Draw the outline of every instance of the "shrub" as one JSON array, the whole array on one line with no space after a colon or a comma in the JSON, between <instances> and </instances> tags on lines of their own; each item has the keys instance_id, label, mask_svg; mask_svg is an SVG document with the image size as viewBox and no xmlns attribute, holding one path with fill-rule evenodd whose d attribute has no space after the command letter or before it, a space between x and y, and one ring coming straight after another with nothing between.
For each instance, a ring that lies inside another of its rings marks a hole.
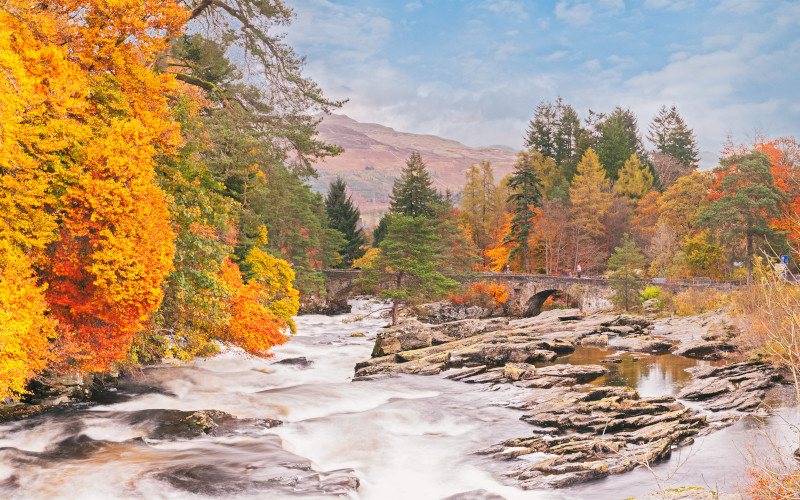
<instances>
[{"instance_id":1,"label":"shrub","mask_svg":"<svg viewBox=\"0 0 800 500\"><path fill-rule=\"evenodd\" d=\"M724 305L728 301L728 297L720 291L708 288L692 288L678 293L673 299L674 314L681 316L685 316L698 314L717 309Z\"/></svg>"}]
</instances>

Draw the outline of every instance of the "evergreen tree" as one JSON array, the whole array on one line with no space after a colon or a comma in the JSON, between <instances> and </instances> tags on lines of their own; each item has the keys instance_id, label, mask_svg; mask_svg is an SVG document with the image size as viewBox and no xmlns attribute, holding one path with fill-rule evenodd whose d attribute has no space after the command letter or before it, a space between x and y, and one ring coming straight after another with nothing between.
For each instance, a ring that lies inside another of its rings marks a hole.
<instances>
[{"instance_id":1,"label":"evergreen tree","mask_svg":"<svg viewBox=\"0 0 800 500\"><path fill-rule=\"evenodd\" d=\"M407 161L399 179L395 179L390 197L390 211L395 214L401 214L416 217L420 216L433 217L435 213L435 205L440 201L441 197L433 187L432 181L424 163L418 152L413 152Z\"/></svg>"},{"instance_id":2,"label":"evergreen tree","mask_svg":"<svg viewBox=\"0 0 800 500\"><path fill-rule=\"evenodd\" d=\"M685 168L696 169L698 161L698 149L693 131L687 127L674 104L670 109L663 105L658 114L653 120L649 128L648 140L654 145L657 151L677 160Z\"/></svg>"},{"instance_id":3,"label":"evergreen tree","mask_svg":"<svg viewBox=\"0 0 800 500\"><path fill-rule=\"evenodd\" d=\"M325 198L326 213L330 227L340 232L344 236L345 244L337 250L343 261L336 267L347 268L351 267L354 260L363 256L365 252L366 237L362 228L358 227L360 212L346 192L346 183L343 178L339 177L330 183L328 192Z\"/></svg>"},{"instance_id":4,"label":"evergreen tree","mask_svg":"<svg viewBox=\"0 0 800 500\"><path fill-rule=\"evenodd\" d=\"M387 228L387 220L388 214L384 214L380 219L378 225L374 228L373 233L373 242L372 244L373 248L379 248L380 244L386 236Z\"/></svg>"},{"instance_id":5,"label":"evergreen tree","mask_svg":"<svg viewBox=\"0 0 800 500\"><path fill-rule=\"evenodd\" d=\"M542 102L536 107L534 119L530 121L525 140L525 146L530 149L536 150L546 157L552 158L558 168L558 173L568 182L574 174L578 159L578 142L582 132L578 115L572 106L563 103L560 97L554 103Z\"/></svg>"},{"instance_id":6,"label":"evergreen tree","mask_svg":"<svg viewBox=\"0 0 800 500\"><path fill-rule=\"evenodd\" d=\"M390 214L387 220L387 233L380 245L380 254L361 272L359 283L368 290L377 291L381 297L392 301L392 325L397 323L399 310L402 305L409 305L422 301L431 301L450 292L460 286L457 282L447 278L436 270L438 258L436 248L438 238L429 224L421 223L420 219L402 214Z\"/></svg>"},{"instance_id":7,"label":"evergreen tree","mask_svg":"<svg viewBox=\"0 0 800 500\"><path fill-rule=\"evenodd\" d=\"M537 175L537 166L545 162L546 158L539 151L527 150L519 153L509 183L512 193L508 199L512 206L513 217L509 234L504 238L503 243L512 243L516 245L509 256L513 258L522 253L525 273L531 273L529 239L535 223L536 215L536 207L541 205L540 181Z\"/></svg>"},{"instance_id":8,"label":"evergreen tree","mask_svg":"<svg viewBox=\"0 0 800 500\"><path fill-rule=\"evenodd\" d=\"M610 193L609 182L605 175L605 171L599 161L597 154L590 148L586 152L578 165L577 172L570 187L571 219L573 225L574 239L574 256L573 269L582 262L586 264L593 256L601 251L599 242L603 234L603 221L611 206L612 201Z\"/></svg>"},{"instance_id":9,"label":"evergreen tree","mask_svg":"<svg viewBox=\"0 0 800 500\"><path fill-rule=\"evenodd\" d=\"M786 199L785 193L775 185L769 157L758 150L742 154L736 154L721 160L719 166L713 170L717 181L712 185L711 198L715 201L700 214L700 223L706 226L716 228L730 242L740 242L744 238L745 248L744 253L747 264L747 278L749 283L753 265L753 255L757 247L774 251L784 251L786 244L785 235L774 228L772 222L779 217Z\"/></svg>"},{"instance_id":10,"label":"evergreen tree","mask_svg":"<svg viewBox=\"0 0 800 500\"><path fill-rule=\"evenodd\" d=\"M643 266L645 261L633 239L626 233L623 237L620 247L616 247L608 262L608 268L612 271L610 275L611 287L617 292L611 299L627 311L630 307L638 302L638 290L643 286L638 280L637 270Z\"/></svg>"},{"instance_id":11,"label":"evergreen tree","mask_svg":"<svg viewBox=\"0 0 800 500\"><path fill-rule=\"evenodd\" d=\"M635 154L641 159L647 158L640 136L636 117L631 110L618 107L611 114L598 125L599 135L597 149L597 153L600 162L604 167L607 173L607 177L612 180L616 180L619 172L630 157Z\"/></svg>"},{"instance_id":12,"label":"evergreen tree","mask_svg":"<svg viewBox=\"0 0 800 500\"><path fill-rule=\"evenodd\" d=\"M619 173L619 177L614 187L616 192L620 195L636 200L643 198L653 188L653 177L649 169L646 165L642 164L638 157L634 153L625 163L622 169Z\"/></svg>"}]
</instances>

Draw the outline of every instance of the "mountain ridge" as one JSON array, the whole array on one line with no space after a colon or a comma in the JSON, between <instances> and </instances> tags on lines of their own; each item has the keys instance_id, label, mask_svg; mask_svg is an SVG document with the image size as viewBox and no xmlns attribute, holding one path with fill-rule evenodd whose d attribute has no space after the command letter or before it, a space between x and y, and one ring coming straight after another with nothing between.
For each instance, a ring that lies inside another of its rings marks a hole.
<instances>
[{"instance_id":1,"label":"mountain ridge","mask_svg":"<svg viewBox=\"0 0 800 500\"><path fill-rule=\"evenodd\" d=\"M415 134L397 131L390 127L375 123L363 123L341 114L324 115L317 128L318 138L326 142L342 146L345 151L338 156L325 159L314 164L320 176L310 182L315 191L325 192L330 182L340 175L345 179L353 199L360 209L366 226L372 226L387 209L394 179L398 177L407 159L413 151L419 152L430 173L436 188L443 191L447 189L454 193L460 192L465 182L465 172L470 166L484 160L490 161L494 168L496 182L512 170L516 155L512 149L506 146L471 147L454 140L430 134Z\"/></svg>"}]
</instances>

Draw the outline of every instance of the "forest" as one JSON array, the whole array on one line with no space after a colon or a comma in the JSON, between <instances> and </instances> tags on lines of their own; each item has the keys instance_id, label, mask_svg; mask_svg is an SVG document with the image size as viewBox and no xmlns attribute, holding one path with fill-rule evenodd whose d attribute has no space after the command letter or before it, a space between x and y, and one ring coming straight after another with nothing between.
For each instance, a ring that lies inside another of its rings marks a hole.
<instances>
[{"instance_id":1,"label":"forest","mask_svg":"<svg viewBox=\"0 0 800 500\"><path fill-rule=\"evenodd\" d=\"M655 149L646 151L635 114L624 108L583 117L560 99L537 106L512 175L497 180L489 163L468 168L462 193L437 192L421 156L413 154L395 184L388 213L374 229L362 227L343 180L332 183L325 197L309 188L314 161L342 152L339 147L316 140L317 114L341 107L303 74L303 60L274 32L292 21L293 12L281 2L78 0L33 3L11 0L0 6L0 326L0 398L24 394L29 380L67 372L98 372L170 358L182 360L211 355L228 343L256 356L269 356L269 348L289 340L300 305L324 293L323 269L359 267L363 288L392 301L395 322L400 304L456 295L462 276L485 270L556 274L616 272L620 254L631 255L639 277L747 278L758 255L786 255L800 236L800 150L793 138L761 139L746 145L729 144L715 170L700 173L695 135L674 107L664 107L649 125L647 138ZM487 285L479 292L500 303L504 291Z\"/></svg>"}]
</instances>

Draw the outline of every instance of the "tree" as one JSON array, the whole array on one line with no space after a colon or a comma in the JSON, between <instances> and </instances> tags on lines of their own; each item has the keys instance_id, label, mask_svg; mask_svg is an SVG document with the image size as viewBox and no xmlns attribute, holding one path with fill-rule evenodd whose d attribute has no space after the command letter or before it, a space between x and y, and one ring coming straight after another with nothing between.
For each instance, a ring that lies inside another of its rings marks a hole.
<instances>
[{"instance_id":1,"label":"tree","mask_svg":"<svg viewBox=\"0 0 800 500\"><path fill-rule=\"evenodd\" d=\"M699 156L698 149L693 131L687 127L674 104L670 109L663 105L650 125L648 139L655 147L658 152L675 160L686 169L690 171L697 168Z\"/></svg>"},{"instance_id":2,"label":"tree","mask_svg":"<svg viewBox=\"0 0 800 500\"><path fill-rule=\"evenodd\" d=\"M637 270L642 267L644 263L644 259L634 241L627 233L622 238L621 246L615 248L614 253L609 257L608 268L612 271L610 275L611 286L617 293L611 298L619 305L623 306L627 312L632 304L637 303L638 291L642 286L638 279Z\"/></svg>"},{"instance_id":3,"label":"tree","mask_svg":"<svg viewBox=\"0 0 800 500\"><path fill-rule=\"evenodd\" d=\"M602 252L599 242L604 230L603 221L611 206L612 201L610 193L609 182L597 156L591 148L586 151L579 165L570 189L570 195L573 235L573 252L574 259L571 268L575 269L579 263L587 264Z\"/></svg>"},{"instance_id":4,"label":"tree","mask_svg":"<svg viewBox=\"0 0 800 500\"><path fill-rule=\"evenodd\" d=\"M525 140L526 148L534 150L553 160L556 167L555 173L567 183L574 175L576 165L579 158L578 149L578 142L582 132L577 112L569 105L565 105L560 97L554 102L541 102L536 108L534 118L530 121ZM545 193L545 197L550 197L550 193ZM555 186L561 183L556 181Z\"/></svg>"},{"instance_id":5,"label":"tree","mask_svg":"<svg viewBox=\"0 0 800 500\"><path fill-rule=\"evenodd\" d=\"M537 172L537 167L548 161L540 152L529 150L519 152L508 186L513 191L508 200L512 205L513 217L511 221L510 233L504 238L503 243L511 243L515 245L511 253L511 259L520 254L524 264L524 273L531 273L530 250L529 240L536 218L536 207L541 205L540 181Z\"/></svg>"},{"instance_id":6,"label":"tree","mask_svg":"<svg viewBox=\"0 0 800 500\"><path fill-rule=\"evenodd\" d=\"M472 241L479 250L485 266L487 262L485 255L486 249L490 241L490 235L492 231L492 223L497 207L495 192L497 188L494 181L493 170L489 161L481 161L478 166L472 165L466 173L466 182L462 192L462 208L461 215L472 237Z\"/></svg>"},{"instance_id":7,"label":"tree","mask_svg":"<svg viewBox=\"0 0 800 500\"><path fill-rule=\"evenodd\" d=\"M656 151L650 153L650 156L655 174L657 188L663 191L669 188L680 178L688 175L692 173L692 169L684 166L676 159L664 153Z\"/></svg>"},{"instance_id":8,"label":"tree","mask_svg":"<svg viewBox=\"0 0 800 500\"><path fill-rule=\"evenodd\" d=\"M609 116L599 123L598 127L599 135L597 147L597 154L600 162L605 169L609 179L616 180L620 171L626 162L632 155L636 155L641 159L647 158L639 132L637 119L631 110L617 107Z\"/></svg>"},{"instance_id":9,"label":"tree","mask_svg":"<svg viewBox=\"0 0 800 500\"><path fill-rule=\"evenodd\" d=\"M413 152L407 161L399 179L395 179L390 197L390 212L397 214L401 214L413 217L423 216L428 217L433 217L435 212L435 205L439 202L441 197L433 187L432 181L424 163L418 152Z\"/></svg>"},{"instance_id":10,"label":"tree","mask_svg":"<svg viewBox=\"0 0 800 500\"><path fill-rule=\"evenodd\" d=\"M660 220L667 225L682 239L688 234L694 234L698 229L698 219L704 208L709 205L708 193L711 185L711 178L696 171L679 179L662 194L660 212L661 210Z\"/></svg>"},{"instance_id":11,"label":"tree","mask_svg":"<svg viewBox=\"0 0 800 500\"><path fill-rule=\"evenodd\" d=\"M622 169L619 173L619 177L614 186L616 192L620 195L637 200L643 198L652 189L653 183L653 177L648 167L642 163L634 153L625 163Z\"/></svg>"},{"instance_id":12,"label":"tree","mask_svg":"<svg viewBox=\"0 0 800 500\"><path fill-rule=\"evenodd\" d=\"M331 228L344 234L345 244L337 250L343 260L339 267L346 268L351 267L353 261L363 256L366 250L366 237L362 228L358 227L360 216L360 211L353 203L351 197L346 194L346 183L340 176L335 181L331 181L325 201L328 223Z\"/></svg>"},{"instance_id":13,"label":"tree","mask_svg":"<svg viewBox=\"0 0 800 500\"><path fill-rule=\"evenodd\" d=\"M379 248L380 244L385 237L387 230L387 220L388 214L384 214L379 221L377 225L373 230L373 242L372 244L373 248Z\"/></svg>"},{"instance_id":14,"label":"tree","mask_svg":"<svg viewBox=\"0 0 800 500\"><path fill-rule=\"evenodd\" d=\"M458 288L458 283L446 277L437 271L435 244L437 239L432 227L415 217L402 214L391 214L387 222L387 234L380 246L380 253L367 267L362 269L358 282L368 289L377 290L381 297L392 301L392 324L397 324L400 305L409 305L421 300L429 301Z\"/></svg>"},{"instance_id":15,"label":"tree","mask_svg":"<svg viewBox=\"0 0 800 500\"><path fill-rule=\"evenodd\" d=\"M703 276L715 278L719 277L721 273L724 255L723 250L717 242L710 231L706 230L698 234L694 237L687 237L681 245L681 249L684 253L686 263L689 267L689 271L694 277Z\"/></svg>"},{"instance_id":16,"label":"tree","mask_svg":"<svg viewBox=\"0 0 800 500\"><path fill-rule=\"evenodd\" d=\"M762 248L780 251L784 249L785 235L772 227L771 221L779 216L786 200L786 195L775 184L769 158L759 150L741 154L736 154L722 159L718 167L714 169L714 180L709 197L713 202L700 214L700 223L708 227L713 227L731 242L745 240L744 256L747 263L747 278L749 283L752 272L753 263L752 259L756 248Z\"/></svg>"}]
</instances>

